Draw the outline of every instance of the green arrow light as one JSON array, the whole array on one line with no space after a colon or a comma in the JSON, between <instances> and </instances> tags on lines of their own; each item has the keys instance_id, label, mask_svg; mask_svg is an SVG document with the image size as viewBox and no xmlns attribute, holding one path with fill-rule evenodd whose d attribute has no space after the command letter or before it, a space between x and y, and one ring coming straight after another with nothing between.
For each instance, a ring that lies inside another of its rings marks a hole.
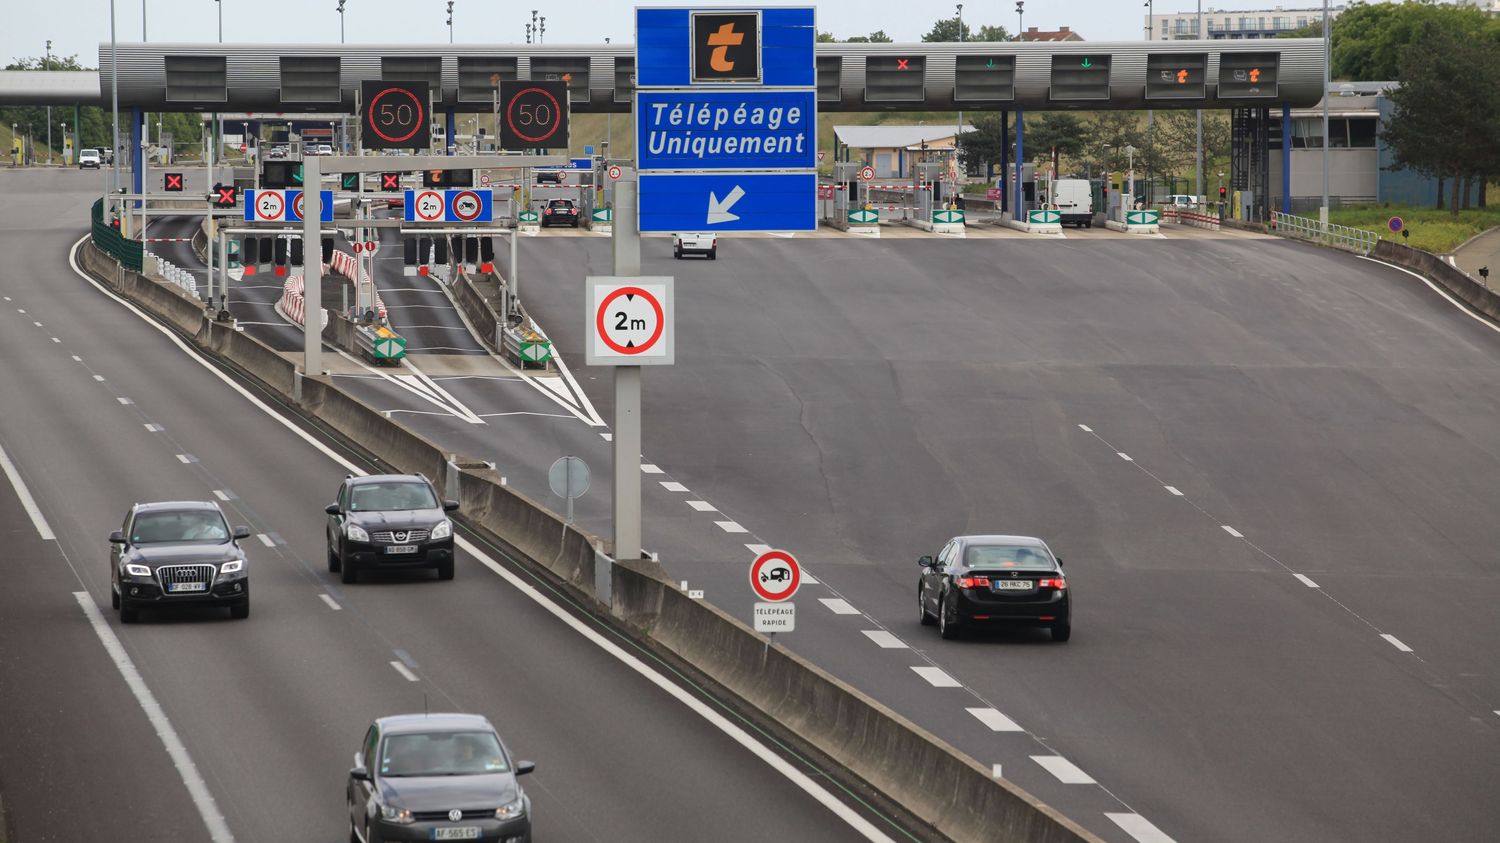
<instances>
[{"instance_id":1,"label":"green arrow light","mask_svg":"<svg viewBox=\"0 0 1500 843\"><path fill-rule=\"evenodd\" d=\"M303 168L301 164L298 164L295 168L292 175L293 181L299 184L303 183Z\"/></svg>"},{"instance_id":2,"label":"green arrow light","mask_svg":"<svg viewBox=\"0 0 1500 843\"><path fill-rule=\"evenodd\" d=\"M1082 61L1082 66L1084 69L1088 69L1092 67L1092 61L1086 56Z\"/></svg>"},{"instance_id":3,"label":"green arrow light","mask_svg":"<svg viewBox=\"0 0 1500 843\"><path fill-rule=\"evenodd\" d=\"M995 65L994 59L990 58L987 62L986 67L989 68L993 68Z\"/></svg>"}]
</instances>

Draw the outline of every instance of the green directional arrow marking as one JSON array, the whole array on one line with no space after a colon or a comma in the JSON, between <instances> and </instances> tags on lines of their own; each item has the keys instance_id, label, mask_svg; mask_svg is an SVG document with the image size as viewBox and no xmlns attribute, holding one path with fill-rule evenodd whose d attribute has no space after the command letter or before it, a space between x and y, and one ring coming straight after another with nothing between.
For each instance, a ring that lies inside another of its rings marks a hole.
<instances>
[{"instance_id":1,"label":"green directional arrow marking","mask_svg":"<svg viewBox=\"0 0 1500 843\"><path fill-rule=\"evenodd\" d=\"M1093 66L1091 60L1086 56L1082 61L1082 67L1087 70Z\"/></svg>"},{"instance_id":2,"label":"green directional arrow marking","mask_svg":"<svg viewBox=\"0 0 1500 843\"><path fill-rule=\"evenodd\" d=\"M303 168L301 164L298 164L294 169L292 176L294 182L298 184L303 183Z\"/></svg>"},{"instance_id":3,"label":"green directional arrow marking","mask_svg":"<svg viewBox=\"0 0 1500 843\"><path fill-rule=\"evenodd\" d=\"M986 67L989 68L993 68L995 65L994 59L990 58L987 62Z\"/></svg>"}]
</instances>

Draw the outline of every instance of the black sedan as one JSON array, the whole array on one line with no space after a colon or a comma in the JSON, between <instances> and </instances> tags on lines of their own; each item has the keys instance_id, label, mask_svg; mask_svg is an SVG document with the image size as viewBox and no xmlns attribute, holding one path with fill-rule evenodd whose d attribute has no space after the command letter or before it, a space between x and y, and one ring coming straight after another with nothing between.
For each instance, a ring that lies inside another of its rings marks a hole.
<instances>
[{"instance_id":1,"label":"black sedan","mask_svg":"<svg viewBox=\"0 0 1500 843\"><path fill-rule=\"evenodd\" d=\"M923 570L918 586L919 618L923 625L937 624L943 639L956 638L964 627L1010 624L1048 627L1054 641L1068 641L1071 635L1071 597L1061 563L1041 539L1021 536L984 535L955 537L935 556L922 556L917 562Z\"/></svg>"},{"instance_id":2,"label":"black sedan","mask_svg":"<svg viewBox=\"0 0 1500 843\"><path fill-rule=\"evenodd\" d=\"M238 541L250 536L248 527L229 528L220 508L214 502L176 502L136 503L126 514L122 528L110 534L111 601L122 623L135 623L142 609L164 609L191 606L228 606L232 618L241 619L249 616L248 560Z\"/></svg>"},{"instance_id":3,"label":"black sedan","mask_svg":"<svg viewBox=\"0 0 1500 843\"><path fill-rule=\"evenodd\" d=\"M340 573L342 582L354 583L362 570L413 568L433 568L440 579L449 580L454 577L454 551L453 524L446 514L460 508L457 502L440 501L431 483L421 475L373 475L346 478L339 490L337 500L325 508L328 563L330 572Z\"/></svg>"},{"instance_id":4,"label":"black sedan","mask_svg":"<svg viewBox=\"0 0 1500 843\"><path fill-rule=\"evenodd\" d=\"M469 714L410 714L379 718L368 729L347 781L347 803L352 842L379 843L394 841L468 840L531 843L531 802L517 778L536 769L530 761L514 761L490 722L482 716Z\"/></svg>"}]
</instances>

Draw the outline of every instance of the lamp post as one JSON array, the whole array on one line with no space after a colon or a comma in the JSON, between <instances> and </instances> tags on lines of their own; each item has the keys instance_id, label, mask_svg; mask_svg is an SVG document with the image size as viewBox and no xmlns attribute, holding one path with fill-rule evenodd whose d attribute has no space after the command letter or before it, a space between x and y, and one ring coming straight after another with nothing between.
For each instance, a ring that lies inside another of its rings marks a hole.
<instances>
[{"instance_id":1,"label":"lamp post","mask_svg":"<svg viewBox=\"0 0 1500 843\"><path fill-rule=\"evenodd\" d=\"M1023 34L1024 30L1024 19L1023 15L1024 7L1024 0L1017 0L1016 5L1016 10L1018 17L1018 24L1016 36L1016 40L1020 41L1024 40Z\"/></svg>"},{"instance_id":2,"label":"lamp post","mask_svg":"<svg viewBox=\"0 0 1500 843\"><path fill-rule=\"evenodd\" d=\"M538 28L538 44L545 43L545 25L546 17L542 15L539 19Z\"/></svg>"},{"instance_id":3,"label":"lamp post","mask_svg":"<svg viewBox=\"0 0 1500 843\"><path fill-rule=\"evenodd\" d=\"M1319 213L1320 224L1326 231L1329 211L1329 113L1328 92L1331 82L1331 26L1329 18L1329 0L1323 0L1323 31L1325 64L1323 77L1322 106L1322 200Z\"/></svg>"},{"instance_id":4,"label":"lamp post","mask_svg":"<svg viewBox=\"0 0 1500 843\"><path fill-rule=\"evenodd\" d=\"M958 41L964 43L964 26L962 17L963 3L957 3ZM955 155L957 150L957 142L958 136L962 134L963 118L963 111L960 109L957 116L957 123L955 129Z\"/></svg>"},{"instance_id":5,"label":"lamp post","mask_svg":"<svg viewBox=\"0 0 1500 843\"><path fill-rule=\"evenodd\" d=\"M346 0L337 0L337 5L336 10L339 15L340 39L341 44L345 43L345 8Z\"/></svg>"},{"instance_id":6,"label":"lamp post","mask_svg":"<svg viewBox=\"0 0 1500 843\"><path fill-rule=\"evenodd\" d=\"M47 123L47 162L50 166L53 162L52 151L52 136L51 132L52 124L52 118L51 107L49 104L46 109ZM52 40L46 40L46 56L44 68L50 72L50 51L52 44Z\"/></svg>"},{"instance_id":7,"label":"lamp post","mask_svg":"<svg viewBox=\"0 0 1500 843\"><path fill-rule=\"evenodd\" d=\"M68 147L67 122L61 122L60 124L62 132L62 139L65 150L64 161L66 167L69 163L69 159L67 155Z\"/></svg>"},{"instance_id":8,"label":"lamp post","mask_svg":"<svg viewBox=\"0 0 1500 843\"><path fill-rule=\"evenodd\" d=\"M446 23L449 29L450 45L454 42L453 24L454 0L447 0L446 8L447 10L447 18Z\"/></svg>"},{"instance_id":9,"label":"lamp post","mask_svg":"<svg viewBox=\"0 0 1500 843\"><path fill-rule=\"evenodd\" d=\"M1196 145L1194 194L1202 194L1203 165L1204 161L1203 144L1203 112L1201 108L1196 110L1196 116L1195 139ZM1195 33L1198 39L1203 39L1202 0L1198 0Z\"/></svg>"},{"instance_id":10,"label":"lamp post","mask_svg":"<svg viewBox=\"0 0 1500 843\"><path fill-rule=\"evenodd\" d=\"M121 173L120 172L119 115L116 29L116 17L115 0L110 0L110 34L111 97L112 111L112 140L111 159L113 166L113 182L110 187L111 191L118 191Z\"/></svg>"},{"instance_id":11,"label":"lamp post","mask_svg":"<svg viewBox=\"0 0 1500 843\"><path fill-rule=\"evenodd\" d=\"M223 43L222 11L222 0L215 0L217 8L218 24L218 39L219 43Z\"/></svg>"},{"instance_id":12,"label":"lamp post","mask_svg":"<svg viewBox=\"0 0 1500 843\"><path fill-rule=\"evenodd\" d=\"M607 113L607 128L605 148L606 152L606 161L608 156L608 151L612 149L612 110ZM606 36L604 40L607 46L611 43L611 38Z\"/></svg>"}]
</instances>

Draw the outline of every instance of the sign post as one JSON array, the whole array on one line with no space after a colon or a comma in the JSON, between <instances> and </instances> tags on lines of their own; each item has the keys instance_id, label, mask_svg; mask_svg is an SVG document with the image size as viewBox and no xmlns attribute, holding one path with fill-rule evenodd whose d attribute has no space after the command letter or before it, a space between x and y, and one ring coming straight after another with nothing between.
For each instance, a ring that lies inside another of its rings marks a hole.
<instances>
[{"instance_id":1,"label":"sign post","mask_svg":"<svg viewBox=\"0 0 1500 843\"><path fill-rule=\"evenodd\" d=\"M303 377L314 377L322 375L321 352L322 317L321 304L322 281L321 276L321 262L316 255L304 260L304 354ZM304 184L307 188L303 193L303 242L313 248L321 242L320 233L323 211L321 207L321 167L320 156L307 156L304 161ZM297 391L299 399L301 391L299 382Z\"/></svg>"},{"instance_id":2,"label":"sign post","mask_svg":"<svg viewBox=\"0 0 1500 843\"><path fill-rule=\"evenodd\" d=\"M638 560L641 555L641 371L639 365L624 365L615 367L612 454L614 483L613 496L614 547L616 560ZM631 178L620 178L614 189L615 208L620 211L619 220L612 230L613 271L619 278L638 277L640 273L640 233L637 218L637 184L631 172ZM593 314L594 330L598 330L598 316Z\"/></svg>"}]
</instances>

